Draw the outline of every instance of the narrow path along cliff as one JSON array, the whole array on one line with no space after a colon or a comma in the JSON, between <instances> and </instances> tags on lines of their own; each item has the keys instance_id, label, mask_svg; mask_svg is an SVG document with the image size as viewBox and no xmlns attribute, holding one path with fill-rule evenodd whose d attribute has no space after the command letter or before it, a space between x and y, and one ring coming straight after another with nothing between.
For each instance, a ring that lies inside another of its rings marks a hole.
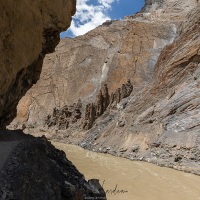
<instances>
[{"instance_id":1,"label":"narrow path along cliff","mask_svg":"<svg viewBox=\"0 0 200 200\"><path fill-rule=\"evenodd\" d=\"M11 154L12 152L19 143L18 141L10 142L2 142L1 140L0 145L0 171L1 171L5 163Z\"/></svg>"},{"instance_id":2,"label":"narrow path along cliff","mask_svg":"<svg viewBox=\"0 0 200 200\"><path fill-rule=\"evenodd\" d=\"M7 160L12 156L12 154L15 150L19 144L21 142L27 139L33 138L32 136L23 134L24 133L20 130L12 131L7 130L3 131L0 131L0 170L1 172L6 165Z\"/></svg>"},{"instance_id":3,"label":"narrow path along cliff","mask_svg":"<svg viewBox=\"0 0 200 200\"><path fill-rule=\"evenodd\" d=\"M0 160L1 173L0 174L0 197L3 199L34 199L70 199L72 200L77 199L98 198L106 199L105 194L98 180L94 179L86 181L84 177L66 157L64 152L60 151L53 146L45 137L39 138L24 134L21 130L15 131L10 131L0 131L0 149L2 150L0 155L3 159ZM6 153L3 156L2 153Z\"/></svg>"}]
</instances>

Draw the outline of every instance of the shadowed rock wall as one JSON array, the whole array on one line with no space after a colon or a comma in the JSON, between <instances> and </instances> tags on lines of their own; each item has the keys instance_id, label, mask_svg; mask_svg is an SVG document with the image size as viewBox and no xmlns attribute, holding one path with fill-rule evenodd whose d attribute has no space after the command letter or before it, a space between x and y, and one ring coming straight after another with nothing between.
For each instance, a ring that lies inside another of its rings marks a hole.
<instances>
[{"instance_id":1,"label":"shadowed rock wall","mask_svg":"<svg viewBox=\"0 0 200 200\"><path fill-rule=\"evenodd\" d=\"M60 32L65 30L69 27L72 15L75 13L76 0L35 0L37 1L25 0L16 1L8 0L2 0L0 11L0 23L1 27L0 32L0 129L4 128L15 116L16 112L16 106L19 100L32 85L39 79L44 56L48 53L53 52L55 47L59 41L59 36ZM14 199L19 200L26 199L33 200L37 199L62 200L66 199L71 200L79 200L89 198L101 198L106 199L105 194L97 179L86 181L84 177L66 157L64 152L55 149L45 137L37 138L25 134L20 130L11 131L5 130L0 132L0 199Z\"/></svg>"},{"instance_id":2,"label":"shadowed rock wall","mask_svg":"<svg viewBox=\"0 0 200 200\"><path fill-rule=\"evenodd\" d=\"M60 32L66 30L69 26L71 22L71 17L75 12L75 7L76 3L75 0L59 0L55 2L54 0L46 1L48 0L39 0L35 1L27 0L16 1L6 0L1 0L0 17L0 22L1 26L0 33L0 104L0 127L2 128L7 124L15 117L17 104L20 99L31 86L36 83L40 76L40 74L44 56L48 53L53 52L55 47L59 42L59 36Z\"/></svg>"}]
</instances>

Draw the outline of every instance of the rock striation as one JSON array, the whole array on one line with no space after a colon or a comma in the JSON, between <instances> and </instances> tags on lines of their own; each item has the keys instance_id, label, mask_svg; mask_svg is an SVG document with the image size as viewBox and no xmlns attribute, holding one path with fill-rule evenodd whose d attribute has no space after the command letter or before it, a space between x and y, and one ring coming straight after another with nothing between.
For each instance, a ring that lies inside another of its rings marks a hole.
<instances>
[{"instance_id":1,"label":"rock striation","mask_svg":"<svg viewBox=\"0 0 200 200\"><path fill-rule=\"evenodd\" d=\"M126 17L122 20L108 21L85 35L73 39L67 38L62 40L58 46L55 53L48 55L45 59L41 79L26 95L20 102L18 106L29 105L23 110L18 109L18 115L10 126L16 128L26 124L28 131L35 135L45 134L49 138L56 140L74 143L91 150L125 157L134 160L142 160L184 171L200 174L199 165L200 136L199 127L199 100L200 48L200 2L195 0L186 1L182 0L146 0L146 4L140 13ZM76 102L80 97L83 107L87 106L81 116L85 118L85 129L69 128L64 132L46 128L40 133L41 126L43 126L48 115L53 113L53 108L60 108L71 103ZM133 92L127 97L129 89L123 86L130 79ZM29 128L29 125L34 125L34 128ZM111 101L115 107L110 106ZM103 89L105 85L107 89Z\"/></svg>"},{"instance_id":2,"label":"rock striation","mask_svg":"<svg viewBox=\"0 0 200 200\"><path fill-rule=\"evenodd\" d=\"M162 49L166 44L171 43L176 35L176 29L174 23L155 22L149 17L148 23L143 19L137 18L136 20L128 19L108 22L85 35L73 39L69 38L62 39L55 52L46 56L43 67L40 80L27 92L26 96L22 99L18 105L19 109L15 123L17 126L24 123L33 127L44 126L45 122L47 116L52 114L54 108L60 109L66 105L71 105L80 98L84 106L95 101L98 94L101 89L106 84L110 94L113 93L130 79L134 92L136 92L146 85L153 77L154 66Z\"/></svg>"},{"instance_id":3,"label":"rock striation","mask_svg":"<svg viewBox=\"0 0 200 200\"><path fill-rule=\"evenodd\" d=\"M2 128L14 118L16 114L16 107L20 99L32 85L36 83L40 76L44 56L48 53L53 52L56 45L60 42L59 36L60 32L65 30L70 26L72 14L74 16L76 1L74 0L58 0L56 4L53 0L48 1L46 0L38 0L33 3L32 1L23 0L19 2L3 0L1 1L0 16L0 22L1 26L0 35L0 63L1 67L0 76L0 127Z\"/></svg>"},{"instance_id":4,"label":"rock striation","mask_svg":"<svg viewBox=\"0 0 200 200\"><path fill-rule=\"evenodd\" d=\"M89 130L94 124L96 119L97 119L107 111L107 112L111 109L115 108L120 101L124 98L129 97L133 89L133 88L131 83L129 79L126 84L123 84L121 88L119 88L114 92L109 95L108 89L106 83L99 92L96 98L96 101L88 104L83 108L81 100L79 98L78 102L70 106L65 105L63 108L59 109L55 108L53 109L53 113L47 116L45 123L49 129L52 128L56 128L59 130L65 130L69 128L72 129L72 127L81 129L85 130Z\"/></svg>"},{"instance_id":5,"label":"rock striation","mask_svg":"<svg viewBox=\"0 0 200 200\"><path fill-rule=\"evenodd\" d=\"M64 130L70 127L68 126L75 123L82 117L82 104L80 99L78 102L73 105L69 106L65 105L62 109L58 110L57 108L54 108L53 113L52 115L48 115L45 123L48 127L48 128L57 126L56 127L60 130Z\"/></svg>"},{"instance_id":6,"label":"rock striation","mask_svg":"<svg viewBox=\"0 0 200 200\"><path fill-rule=\"evenodd\" d=\"M133 87L129 79L126 84L123 84L121 88L119 88L114 92L111 93L111 95L109 95L107 85L105 84L102 89L103 90L100 90L95 103L90 103L86 105L84 121L83 122L83 129L85 130L89 130L93 125L96 119L103 115L105 112L112 108L115 108L120 101L124 98L129 97L133 89Z\"/></svg>"}]
</instances>

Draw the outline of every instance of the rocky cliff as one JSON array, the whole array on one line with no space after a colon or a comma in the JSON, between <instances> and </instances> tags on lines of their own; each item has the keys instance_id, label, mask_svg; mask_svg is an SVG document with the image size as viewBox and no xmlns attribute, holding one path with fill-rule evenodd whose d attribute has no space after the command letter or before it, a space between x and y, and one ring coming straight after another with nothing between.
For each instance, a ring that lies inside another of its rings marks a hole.
<instances>
[{"instance_id":1,"label":"rocky cliff","mask_svg":"<svg viewBox=\"0 0 200 200\"><path fill-rule=\"evenodd\" d=\"M55 149L45 137L37 138L25 134L20 130L11 131L5 130L1 130L15 117L16 111L16 106L19 100L32 85L36 83L39 78L44 56L48 53L54 51L55 47L59 42L59 36L60 32L65 30L69 27L72 15L75 13L76 0L60 0L56 1L50 0L35 0L37 1L23 0L19 1L1 0L0 21L1 26L0 35L0 130L0 200L10 199L23 200L27 199L32 200L38 199L73 200L80 200L88 198L97 198L106 199L105 194L97 179L86 181L84 177L66 157L64 152Z\"/></svg>"},{"instance_id":2,"label":"rocky cliff","mask_svg":"<svg viewBox=\"0 0 200 200\"><path fill-rule=\"evenodd\" d=\"M44 56L48 53L53 52L55 47L59 42L59 36L60 32L66 30L69 26L71 22L71 17L75 12L75 0L70 1L68 0L58 0L56 4L53 0L48 1L44 0L31 1L23 0L19 2L7 0L1 0L0 17L0 22L1 26L0 35L0 66L1 64L0 73L0 127L6 127L3 125L7 124L15 117L17 104L20 99L31 86L36 83L39 78Z\"/></svg>"},{"instance_id":3,"label":"rocky cliff","mask_svg":"<svg viewBox=\"0 0 200 200\"><path fill-rule=\"evenodd\" d=\"M199 35L200 29L200 3L195 0L186 1L182 0L147 0L145 5L141 12L117 21L108 21L101 26L83 36L72 39L68 38L62 40L56 49L55 53L49 54L45 59L41 79L26 95L20 102L18 106L18 115L10 127L15 128L22 126L28 131L36 135L44 134L48 137L56 140L75 143L94 151L105 152L135 160L139 159L165 166L200 174L199 165L199 141L200 137L199 128L199 101L200 39ZM77 102L81 102L76 120L65 117L63 107L74 105L73 110L76 106ZM63 119L68 125L64 127L59 125ZM121 99L123 91L131 91ZM60 112L53 117L55 108ZM56 121L52 127L48 125ZM110 106L113 98L115 103ZM129 82L129 87L125 86Z\"/></svg>"}]
</instances>

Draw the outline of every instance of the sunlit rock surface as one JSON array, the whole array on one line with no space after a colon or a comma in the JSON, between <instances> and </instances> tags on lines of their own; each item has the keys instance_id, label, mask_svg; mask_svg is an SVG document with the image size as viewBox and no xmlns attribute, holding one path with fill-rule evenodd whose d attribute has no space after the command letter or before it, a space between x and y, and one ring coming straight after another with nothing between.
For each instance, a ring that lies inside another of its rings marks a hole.
<instances>
[{"instance_id":1,"label":"sunlit rock surface","mask_svg":"<svg viewBox=\"0 0 200 200\"><path fill-rule=\"evenodd\" d=\"M36 135L44 134L48 137L56 140L75 143L94 151L105 152L133 159L138 159L182 170L200 174L199 165L199 141L200 137L199 126L199 100L200 48L200 3L195 0L186 1L181 0L146 1L146 5L141 12L118 21L110 21L83 36L72 39L67 38L62 40L54 53L46 56L41 79L27 94L18 105L18 115L10 127L15 128L25 126L25 131L29 131ZM110 95L130 79L133 88L132 93L127 98L123 99L115 106L107 108L103 115L97 118L91 128L86 131L81 127L85 117L80 118L78 122L62 130L56 127L44 126L47 116L52 114L54 108L60 109L66 105L72 105L81 99L83 116L86 111L86 104L97 102L99 92L106 83ZM24 104L29 106L22 110L19 108Z\"/></svg>"}]
</instances>

